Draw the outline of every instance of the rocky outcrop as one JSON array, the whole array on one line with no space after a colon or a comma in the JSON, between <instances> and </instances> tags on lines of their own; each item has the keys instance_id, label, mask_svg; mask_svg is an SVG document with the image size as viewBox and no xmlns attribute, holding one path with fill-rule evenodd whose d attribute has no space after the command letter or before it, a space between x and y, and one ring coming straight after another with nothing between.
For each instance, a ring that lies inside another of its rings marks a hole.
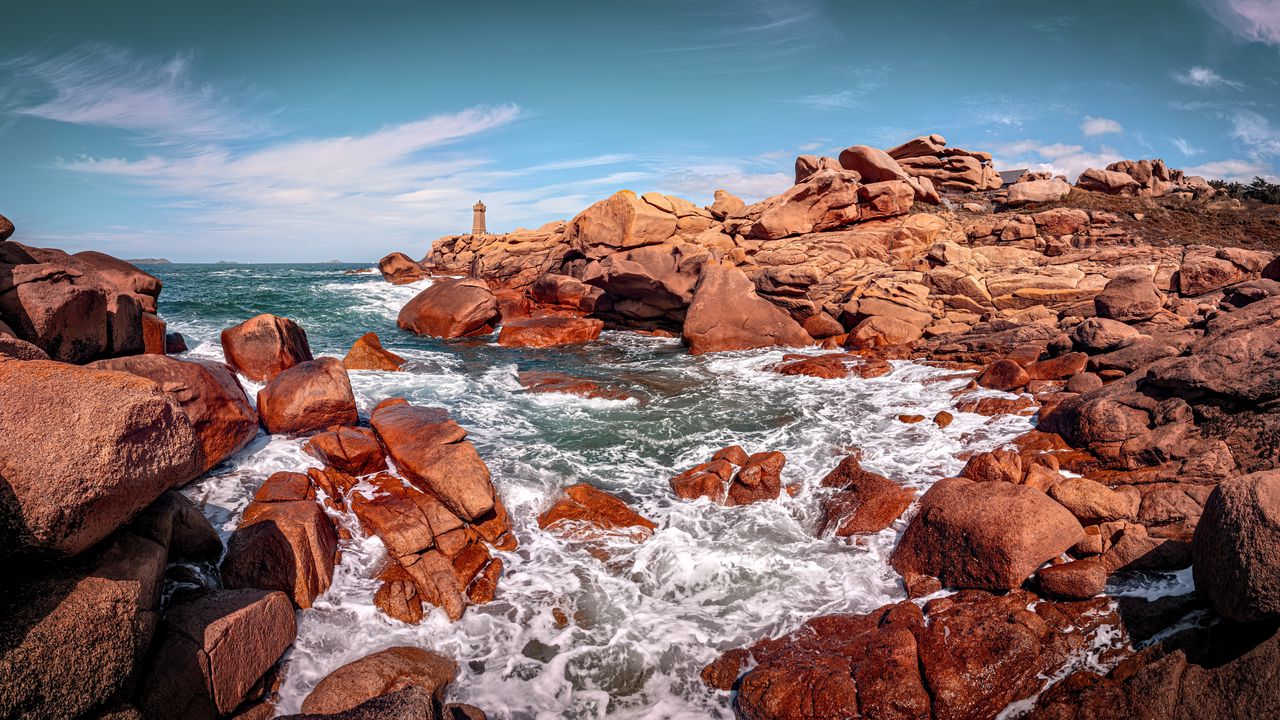
<instances>
[{"instance_id":1,"label":"rocky outcrop","mask_svg":"<svg viewBox=\"0 0 1280 720\"><path fill-rule=\"evenodd\" d=\"M688 500L704 497L720 504L735 506L776 499L781 491L781 471L787 459L781 452L762 452L749 455L739 446L734 445L718 451L709 463L703 463L681 473L670 480L670 484L677 497Z\"/></svg>"},{"instance_id":2,"label":"rocky outcrop","mask_svg":"<svg viewBox=\"0 0 1280 720\"><path fill-rule=\"evenodd\" d=\"M928 179L938 191L964 193L998 189L1003 181L993 167L990 153L946 147L946 140L940 135L934 134L916 138L887 151L887 155L896 161L903 171L917 180Z\"/></svg>"},{"instance_id":3,"label":"rocky outcrop","mask_svg":"<svg viewBox=\"0 0 1280 720\"><path fill-rule=\"evenodd\" d=\"M1086 170L1078 177L1076 185L1082 189L1116 195L1125 195L1156 198L1171 195L1210 195L1214 192L1205 179L1199 176L1185 176L1181 170L1169 169L1161 159L1125 160L1112 163L1103 170L1092 168Z\"/></svg>"},{"instance_id":4,"label":"rocky outcrop","mask_svg":"<svg viewBox=\"0 0 1280 720\"><path fill-rule=\"evenodd\" d=\"M341 362L347 370L362 370L395 371L400 369L406 363L405 359L385 349L375 333L369 332L357 339Z\"/></svg>"},{"instance_id":5,"label":"rocky outcrop","mask_svg":"<svg viewBox=\"0 0 1280 720\"><path fill-rule=\"evenodd\" d=\"M455 338L490 333L499 318L497 299L484 281L477 279L443 279L435 282L416 296L400 310L397 323L400 327L422 335L443 338Z\"/></svg>"},{"instance_id":6,"label":"rocky outcrop","mask_svg":"<svg viewBox=\"0 0 1280 720\"><path fill-rule=\"evenodd\" d=\"M1221 615L1239 622L1255 622L1280 616L1280 597L1275 589L1280 585L1280 471L1270 470L1234 478L1218 484L1209 496L1196 526L1193 546L1195 583L1197 590Z\"/></svg>"},{"instance_id":7,"label":"rocky outcrop","mask_svg":"<svg viewBox=\"0 0 1280 720\"><path fill-rule=\"evenodd\" d=\"M275 376L258 394L258 410L264 427L271 434L303 435L319 431L334 425L354 425L358 419L354 396L346 369L338 359L322 357L295 365Z\"/></svg>"},{"instance_id":8,"label":"rocky outcrop","mask_svg":"<svg viewBox=\"0 0 1280 720\"><path fill-rule=\"evenodd\" d=\"M0 524L8 540L0 554L31 554L58 557L79 553L106 537L167 490L195 478L204 464L197 437L186 414L173 399L151 380L120 372L86 369L54 361L0 361L0 479L7 490L0 498Z\"/></svg>"},{"instance_id":9,"label":"rocky outcrop","mask_svg":"<svg viewBox=\"0 0 1280 720\"><path fill-rule=\"evenodd\" d=\"M656 524L632 510L625 502L588 484L581 483L566 488L563 495L553 505L538 516L537 521L540 529L553 530L572 539L591 540L605 536L624 537L636 542L642 542L652 536Z\"/></svg>"},{"instance_id":10,"label":"rocky outcrop","mask_svg":"<svg viewBox=\"0 0 1280 720\"><path fill-rule=\"evenodd\" d=\"M753 284L740 270L720 265L709 264L704 267L683 327L682 338L693 354L731 350L740 350L777 345L802 346L812 343L811 337L780 308L759 297Z\"/></svg>"},{"instance_id":11,"label":"rocky outcrop","mask_svg":"<svg viewBox=\"0 0 1280 720\"><path fill-rule=\"evenodd\" d=\"M384 279L393 284L399 285L412 283L430 276L429 271L420 264L401 252L392 252L378 261L378 268Z\"/></svg>"},{"instance_id":12,"label":"rocky outcrop","mask_svg":"<svg viewBox=\"0 0 1280 720\"><path fill-rule=\"evenodd\" d=\"M261 314L233 327L222 331L220 340L224 356L231 367L251 380L258 382L270 381L282 372L300 363L313 360L313 356L304 330L292 320L268 314Z\"/></svg>"}]
</instances>

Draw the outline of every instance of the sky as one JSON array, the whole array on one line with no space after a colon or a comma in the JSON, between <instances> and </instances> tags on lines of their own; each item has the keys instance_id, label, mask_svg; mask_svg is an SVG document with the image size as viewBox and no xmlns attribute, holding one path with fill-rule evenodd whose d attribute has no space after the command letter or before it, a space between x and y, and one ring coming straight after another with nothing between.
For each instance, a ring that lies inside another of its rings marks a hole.
<instances>
[{"instance_id":1,"label":"sky","mask_svg":"<svg viewBox=\"0 0 1280 720\"><path fill-rule=\"evenodd\" d=\"M1280 169L1280 0L1039 1L651 0L641 3L557 2L338 2L329 0L196 3L17 2L5 10L5 39L0 53L0 210L19 227L14 239L33 245L180 261L371 261L397 249L420 258L438 236L469 231L472 203L484 200L491 232L563 220L621 188L675 194L705 205L719 187L754 201L789 188L796 154L833 154L854 143L887 148L921 134L941 133L952 146L993 152L998 169L1027 167L1075 174L1123 158L1154 157L1210 178L1276 180Z\"/></svg>"}]
</instances>

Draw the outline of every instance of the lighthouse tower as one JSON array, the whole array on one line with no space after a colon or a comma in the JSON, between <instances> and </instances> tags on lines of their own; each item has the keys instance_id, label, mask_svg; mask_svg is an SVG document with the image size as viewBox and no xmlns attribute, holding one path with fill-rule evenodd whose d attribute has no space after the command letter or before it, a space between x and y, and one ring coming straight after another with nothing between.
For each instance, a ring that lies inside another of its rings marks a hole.
<instances>
[{"instance_id":1,"label":"lighthouse tower","mask_svg":"<svg viewBox=\"0 0 1280 720\"><path fill-rule=\"evenodd\" d=\"M485 216L486 207L481 201L477 201L473 207L473 220L472 235L483 235L487 234Z\"/></svg>"}]
</instances>

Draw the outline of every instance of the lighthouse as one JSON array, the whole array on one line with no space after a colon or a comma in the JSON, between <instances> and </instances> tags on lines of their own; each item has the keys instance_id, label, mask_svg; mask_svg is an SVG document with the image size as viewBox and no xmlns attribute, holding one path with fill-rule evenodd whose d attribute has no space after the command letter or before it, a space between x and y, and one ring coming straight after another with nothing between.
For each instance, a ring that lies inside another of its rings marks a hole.
<instances>
[{"instance_id":1,"label":"lighthouse","mask_svg":"<svg viewBox=\"0 0 1280 720\"><path fill-rule=\"evenodd\" d=\"M486 207L481 201L477 201L473 207L473 220L472 235L483 235L487 234L485 216Z\"/></svg>"}]
</instances>

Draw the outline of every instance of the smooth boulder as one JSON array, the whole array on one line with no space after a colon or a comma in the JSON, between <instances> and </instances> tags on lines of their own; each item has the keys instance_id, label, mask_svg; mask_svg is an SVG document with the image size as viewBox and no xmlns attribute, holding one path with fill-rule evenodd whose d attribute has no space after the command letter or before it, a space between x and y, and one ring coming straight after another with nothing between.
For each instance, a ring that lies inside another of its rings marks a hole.
<instances>
[{"instance_id":1,"label":"smooth boulder","mask_svg":"<svg viewBox=\"0 0 1280 720\"><path fill-rule=\"evenodd\" d=\"M369 700L412 686L426 690L438 705L443 699L444 690L457 677L458 665L443 656L415 647L392 647L355 660L336 669L319 682L302 703L303 713L330 714L347 711Z\"/></svg>"},{"instance_id":2,"label":"smooth boulder","mask_svg":"<svg viewBox=\"0 0 1280 720\"><path fill-rule=\"evenodd\" d=\"M261 314L233 327L222 331L220 341L227 364L251 380L258 382L269 381L285 370L313 358L304 329L291 320L268 314Z\"/></svg>"},{"instance_id":3,"label":"smooth boulder","mask_svg":"<svg viewBox=\"0 0 1280 720\"><path fill-rule=\"evenodd\" d=\"M395 371L400 369L406 362L404 358L385 349L375 333L370 332L363 335L355 341L342 361L343 365L349 370L366 370Z\"/></svg>"},{"instance_id":4,"label":"smooth boulder","mask_svg":"<svg viewBox=\"0 0 1280 720\"><path fill-rule=\"evenodd\" d=\"M448 339L490 333L498 322L499 316L497 299L484 280L474 278L438 280L411 300L400 311L397 321L398 326L417 334Z\"/></svg>"},{"instance_id":5,"label":"smooth boulder","mask_svg":"<svg viewBox=\"0 0 1280 720\"><path fill-rule=\"evenodd\" d=\"M553 316L545 317L525 318L504 323L499 333L498 344L509 347L526 347L541 348L584 343L596 340L603 329L603 321L597 319Z\"/></svg>"},{"instance_id":6,"label":"smooth boulder","mask_svg":"<svg viewBox=\"0 0 1280 720\"><path fill-rule=\"evenodd\" d=\"M1222 481L1209 495L1196 528L1192 545L1194 576L1197 591L1222 615L1238 622L1252 622L1280 616L1280 471L1269 470Z\"/></svg>"},{"instance_id":7,"label":"smooth boulder","mask_svg":"<svg viewBox=\"0 0 1280 720\"><path fill-rule=\"evenodd\" d=\"M323 357L317 360L306 361L281 372L258 393L258 408L264 428L271 434L301 435L319 431L334 425L353 425L359 420L354 397L347 372L340 361L335 358Z\"/></svg>"},{"instance_id":8,"label":"smooth boulder","mask_svg":"<svg viewBox=\"0 0 1280 720\"><path fill-rule=\"evenodd\" d=\"M703 268L684 322L682 338L692 354L733 350L742 350L782 345L800 347L812 344L812 337L782 309L759 296L754 285L741 270L727 265L708 263Z\"/></svg>"}]
</instances>

